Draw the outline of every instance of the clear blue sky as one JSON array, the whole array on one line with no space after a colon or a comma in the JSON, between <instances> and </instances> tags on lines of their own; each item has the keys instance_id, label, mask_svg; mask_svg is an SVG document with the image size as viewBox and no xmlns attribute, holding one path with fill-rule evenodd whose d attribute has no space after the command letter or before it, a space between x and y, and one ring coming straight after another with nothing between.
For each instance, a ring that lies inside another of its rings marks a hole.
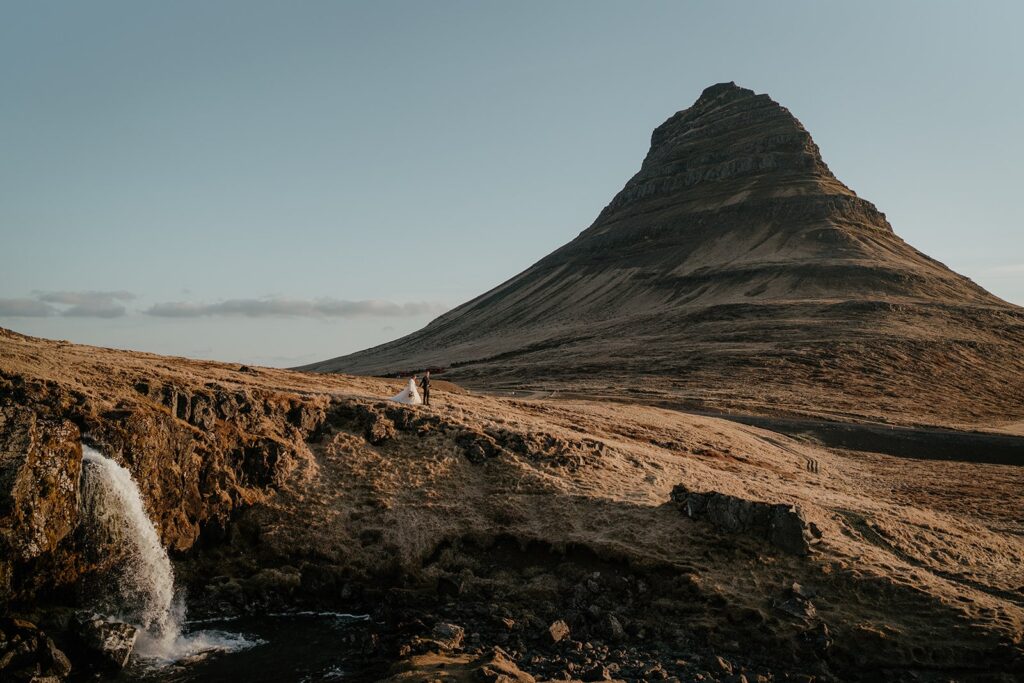
<instances>
[{"instance_id":1,"label":"clear blue sky","mask_svg":"<svg viewBox=\"0 0 1024 683\"><path fill-rule=\"evenodd\" d=\"M1008 300L1024 305L1024 202L1020 201L1024 152L1024 2L997 2L428 2L77 1L0 3L0 326L46 337L174 354L286 366L321 359L389 340L513 275L582 231L641 164L653 128L716 82L732 80L785 104L810 130L837 176L885 212L901 237Z\"/></svg>"}]
</instances>

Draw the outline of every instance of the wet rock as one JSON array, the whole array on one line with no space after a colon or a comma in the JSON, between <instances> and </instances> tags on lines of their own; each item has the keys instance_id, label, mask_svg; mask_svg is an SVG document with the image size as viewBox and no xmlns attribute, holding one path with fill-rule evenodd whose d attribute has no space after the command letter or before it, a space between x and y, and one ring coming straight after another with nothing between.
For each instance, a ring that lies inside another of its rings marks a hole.
<instances>
[{"instance_id":1,"label":"wet rock","mask_svg":"<svg viewBox=\"0 0 1024 683\"><path fill-rule=\"evenodd\" d=\"M54 642L33 623L25 620L14 618L0 619L0 681L62 681L70 672L72 667L70 661Z\"/></svg>"},{"instance_id":2,"label":"wet rock","mask_svg":"<svg viewBox=\"0 0 1024 683\"><path fill-rule=\"evenodd\" d=\"M75 635L89 668L108 671L118 671L124 668L133 650L137 636L137 628L128 624L104 620L97 616L79 618L75 627Z\"/></svg>"},{"instance_id":3,"label":"wet rock","mask_svg":"<svg viewBox=\"0 0 1024 683\"><path fill-rule=\"evenodd\" d=\"M548 635L552 643L558 643L567 638L570 634L570 629L567 623L563 620L557 620L548 627Z\"/></svg>"}]
</instances>

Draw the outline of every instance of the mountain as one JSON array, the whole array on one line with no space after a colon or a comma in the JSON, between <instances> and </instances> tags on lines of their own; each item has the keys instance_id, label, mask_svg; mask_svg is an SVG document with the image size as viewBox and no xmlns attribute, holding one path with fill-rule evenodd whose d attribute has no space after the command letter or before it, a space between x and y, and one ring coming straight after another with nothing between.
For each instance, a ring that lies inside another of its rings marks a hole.
<instances>
[{"instance_id":1,"label":"mountain","mask_svg":"<svg viewBox=\"0 0 1024 683\"><path fill-rule=\"evenodd\" d=\"M765 95L728 83L708 87L691 107L675 114L653 131L650 149L641 167L591 225L576 238L501 285L443 315L419 331L390 343L300 368L309 371L382 375L442 367L446 378L482 388L572 392L724 409L952 425L1008 426L1024 419L1024 309L1004 302L901 240L875 205L859 197L832 174L807 130L789 111Z\"/></svg>"}]
</instances>

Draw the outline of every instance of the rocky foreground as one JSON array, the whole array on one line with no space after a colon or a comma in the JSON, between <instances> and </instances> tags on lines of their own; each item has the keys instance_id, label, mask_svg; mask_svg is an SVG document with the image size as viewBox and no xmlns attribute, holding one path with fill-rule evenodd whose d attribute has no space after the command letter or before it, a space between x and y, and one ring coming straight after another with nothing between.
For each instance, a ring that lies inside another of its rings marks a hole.
<instances>
[{"instance_id":1,"label":"rocky foreground","mask_svg":"<svg viewBox=\"0 0 1024 683\"><path fill-rule=\"evenodd\" d=\"M89 646L89 638L115 637L81 616L82 587L117 561L117 548L91 548L82 540L78 481L84 442L131 470L197 617L316 607L368 613L372 619L338 644L359 661L362 680L628 680L737 681L1018 680L1024 673L1024 469L1018 466L917 460L831 449L731 422L636 405L485 397L439 383L436 405L411 407L381 401L398 387L384 380L308 374L123 352L38 340L0 330L0 596L8 616L0 626L0 678L14 680L116 669L120 653Z\"/></svg>"}]
</instances>

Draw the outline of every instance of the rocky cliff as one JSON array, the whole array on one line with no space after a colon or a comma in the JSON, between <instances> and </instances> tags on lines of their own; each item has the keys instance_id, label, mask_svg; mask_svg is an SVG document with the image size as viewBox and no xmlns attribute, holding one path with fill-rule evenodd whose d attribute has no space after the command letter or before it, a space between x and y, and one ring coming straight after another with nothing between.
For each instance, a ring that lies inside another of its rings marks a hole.
<instances>
[{"instance_id":1,"label":"rocky cliff","mask_svg":"<svg viewBox=\"0 0 1024 683\"><path fill-rule=\"evenodd\" d=\"M0 329L4 363L0 367L0 603L33 600L43 588L52 597L63 589L73 589L78 577L117 559L116 552L99 556L82 547L74 532L79 523L79 480L82 468L81 442L92 444L130 469L150 507L148 511L166 546L176 551L187 551L202 533L215 536L234 510L262 499L297 469L312 466L306 441L322 421L327 400L251 388L165 369L154 373L152 367L90 365L85 375L67 372L60 349L78 349L69 345L52 345L55 353L34 368L17 364L9 354L25 337Z\"/></svg>"},{"instance_id":2,"label":"rocky cliff","mask_svg":"<svg viewBox=\"0 0 1024 683\"><path fill-rule=\"evenodd\" d=\"M1004 302L905 243L893 231L882 212L834 178L808 132L790 112L767 96L728 83L708 87L694 104L656 127L643 165L585 232L509 281L445 314L420 331L388 344L301 368L310 371L380 374L431 367L444 368L451 378L476 386L611 394L757 412L774 411L895 421L978 425L1024 418L1024 310Z\"/></svg>"}]
</instances>

